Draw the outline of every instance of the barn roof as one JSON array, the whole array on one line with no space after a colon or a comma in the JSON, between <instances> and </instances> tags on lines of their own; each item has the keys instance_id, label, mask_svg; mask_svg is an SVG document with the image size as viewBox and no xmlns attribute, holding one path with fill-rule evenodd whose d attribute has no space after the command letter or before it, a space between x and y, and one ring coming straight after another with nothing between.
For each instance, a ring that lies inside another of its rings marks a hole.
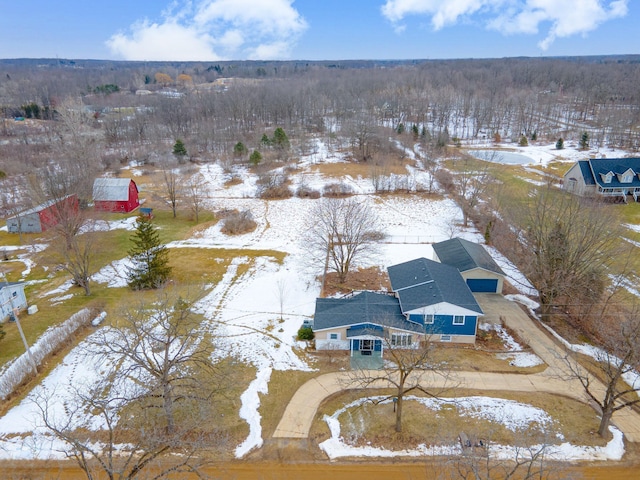
<instances>
[{"instance_id":1,"label":"barn roof","mask_svg":"<svg viewBox=\"0 0 640 480\"><path fill-rule=\"evenodd\" d=\"M433 244L433 249L441 263L447 264L457 268L461 272L479 268L493 272L504 276L505 274L495 261L482 245L459 238L455 238L445 241Z\"/></svg>"},{"instance_id":2,"label":"barn roof","mask_svg":"<svg viewBox=\"0 0 640 480\"><path fill-rule=\"evenodd\" d=\"M402 311L406 313L416 309L441 303L449 303L482 314L482 310L457 268L424 258L420 258L389 267L388 272L392 288L398 295Z\"/></svg>"},{"instance_id":3,"label":"barn roof","mask_svg":"<svg viewBox=\"0 0 640 480\"><path fill-rule=\"evenodd\" d=\"M8 218L16 218L20 216L24 216L29 215L33 213L37 213L47 209L48 208L71 197L75 197L75 194L70 194L62 198L49 200L29 209L28 209Z\"/></svg>"},{"instance_id":4,"label":"barn roof","mask_svg":"<svg viewBox=\"0 0 640 480\"><path fill-rule=\"evenodd\" d=\"M133 180L126 178L98 178L94 180L93 191L93 197L94 201L127 201L129 198L129 185Z\"/></svg>"}]
</instances>

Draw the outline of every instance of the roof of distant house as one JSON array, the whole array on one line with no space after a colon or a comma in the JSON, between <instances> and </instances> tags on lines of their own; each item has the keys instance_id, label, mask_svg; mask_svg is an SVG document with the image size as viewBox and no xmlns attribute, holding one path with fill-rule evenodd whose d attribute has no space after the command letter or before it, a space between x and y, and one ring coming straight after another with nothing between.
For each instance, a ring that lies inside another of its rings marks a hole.
<instances>
[{"instance_id":1,"label":"roof of distant house","mask_svg":"<svg viewBox=\"0 0 640 480\"><path fill-rule=\"evenodd\" d=\"M619 188L640 187L640 158L620 158L616 159L591 159L577 161L586 185L598 185L604 188ZM634 172L634 176L631 182L624 183L619 181L618 175L621 175L630 169ZM610 182L605 183L603 177L610 173L612 174Z\"/></svg>"}]
</instances>

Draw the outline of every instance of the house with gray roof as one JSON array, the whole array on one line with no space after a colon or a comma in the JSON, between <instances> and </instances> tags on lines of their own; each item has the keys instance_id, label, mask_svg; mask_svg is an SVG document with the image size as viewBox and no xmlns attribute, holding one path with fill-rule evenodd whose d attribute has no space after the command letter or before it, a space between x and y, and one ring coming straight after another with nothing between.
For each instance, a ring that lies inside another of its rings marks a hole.
<instances>
[{"instance_id":1,"label":"house with gray roof","mask_svg":"<svg viewBox=\"0 0 640 480\"><path fill-rule=\"evenodd\" d=\"M313 325L317 350L349 350L352 357L367 357L382 358L384 348L416 348L424 341L475 343L478 319L483 313L467 284L457 269L425 258L418 259L389 267L388 272L392 288L391 293L361 292L342 298L317 298Z\"/></svg>"},{"instance_id":2,"label":"house with gray roof","mask_svg":"<svg viewBox=\"0 0 640 480\"><path fill-rule=\"evenodd\" d=\"M640 197L640 158L629 158L607 159L600 158L577 161L565 174L563 178L563 187L566 191L582 196L599 196L619 199L626 202L631 198L637 202Z\"/></svg>"},{"instance_id":3,"label":"house with gray roof","mask_svg":"<svg viewBox=\"0 0 640 480\"><path fill-rule=\"evenodd\" d=\"M503 288L505 273L482 245L459 238L455 238L433 244L434 260L457 268L472 292L501 293Z\"/></svg>"}]
</instances>

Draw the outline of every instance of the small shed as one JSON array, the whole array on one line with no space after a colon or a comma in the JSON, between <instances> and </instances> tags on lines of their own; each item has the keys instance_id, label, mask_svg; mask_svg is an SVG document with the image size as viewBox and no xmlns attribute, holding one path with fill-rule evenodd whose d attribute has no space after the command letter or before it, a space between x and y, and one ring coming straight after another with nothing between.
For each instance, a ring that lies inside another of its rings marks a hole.
<instances>
[{"instance_id":1,"label":"small shed","mask_svg":"<svg viewBox=\"0 0 640 480\"><path fill-rule=\"evenodd\" d=\"M0 282L0 323L3 323L19 312L27 308L27 302L24 290L25 284L21 282Z\"/></svg>"},{"instance_id":2,"label":"small shed","mask_svg":"<svg viewBox=\"0 0 640 480\"><path fill-rule=\"evenodd\" d=\"M133 180L128 178L98 178L94 181L93 190L93 196L95 209L100 211L129 213L140 206L137 186Z\"/></svg>"},{"instance_id":3,"label":"small shed","mask_svg":"<svg viewBox=\"0 0 640 480\"><path fill-rule=\"evenodd\" d=\"M472 292L497 293L502 293L505 274L495 261L482 245L459 238L454 238L449 240L433 244L434 260L457 268Z\"/></svg>"},{"instance_id":4,"label":"small shed","mask_svg":"<svg viewBox=\"0 0 640 480\"><path fill-rule=\"evenodd\" d=\"M11 233L40 233L58 224L65 211L70 211L77 213L79 208L77 195L73 194L58 200L51 200L30 209L22 212L7 219L7 230Z\"/></svg>"}]
</instances>

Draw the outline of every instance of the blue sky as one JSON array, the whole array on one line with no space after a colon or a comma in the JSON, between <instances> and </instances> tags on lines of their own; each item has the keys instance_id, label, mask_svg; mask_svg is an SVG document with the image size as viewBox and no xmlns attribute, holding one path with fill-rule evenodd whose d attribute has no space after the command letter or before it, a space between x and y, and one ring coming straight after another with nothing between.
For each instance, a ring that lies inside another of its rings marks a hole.
<instances>
[{"instance_id":1,"label":"blue sky","mask_svg":"<svg viewBox=\"0 0 640 480\"><path fill-rule=\"evenodd\" d=\"M138 60L192 60L295 59L302 60L492 58L496 57L631 54L640 54L640 1L636 0L178 0L111 0L104 2L81 0L0 0L0 58L41 58L45 57Z\"/></svg>"}]
</instances>

